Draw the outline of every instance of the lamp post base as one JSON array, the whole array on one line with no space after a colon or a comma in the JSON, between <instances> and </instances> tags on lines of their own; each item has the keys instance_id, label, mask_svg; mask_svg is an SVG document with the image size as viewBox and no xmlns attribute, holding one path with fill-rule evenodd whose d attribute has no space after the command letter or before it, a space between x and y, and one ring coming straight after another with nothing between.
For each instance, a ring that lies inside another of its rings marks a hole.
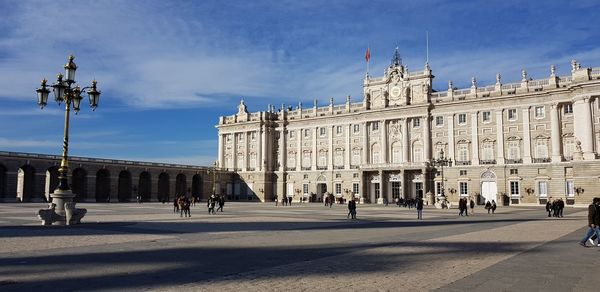
<instances>
[{"instance_id":1,"label":"lamp post base","mask_svg":"<svg viewBox=\"0 0 600 292\"><path fill-rule=\"evenodd\" d=\"M48 209L42 209L38 211L38 218L42 221L42 225L64 225L79 224L81 220L85 215L87 211L86 209L79 209L75 208L75 203L73 202L74 194L69 190L63 190L57 189L54 193L49 196L53 199Z\"/></svg>"}]
</instances>

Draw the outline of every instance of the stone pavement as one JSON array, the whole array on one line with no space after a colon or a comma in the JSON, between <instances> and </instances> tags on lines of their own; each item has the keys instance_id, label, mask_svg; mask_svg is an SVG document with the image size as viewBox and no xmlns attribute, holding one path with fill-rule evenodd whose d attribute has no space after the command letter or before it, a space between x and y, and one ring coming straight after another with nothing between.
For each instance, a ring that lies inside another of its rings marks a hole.
<instances>
[{"instance_id":1,"label":"stone pavement","mask_svg":"<svg viewBox=\"0 0 600 292\"><path fill-rule=\"evenodd\" d=\"M479 291L595 291L600 285L598 271L600 248L582 248L576 244L585 231L586 210L566 208L564 219L548 218L542 207L500 208L491 216L478 207L475 216L457 217L457 209L447 210L425 209L425 220L415 220L416 211L390 206L359 205L357 221L346 219L347 210L345 206L324 207L320 204L299 204L284 207L271 204L227 202L224 213L209 216L204 205L193 206L191 218L181 218L173 212L171 204L78 204L89 210L82 225L68 227L56 226L42 227L33 214L44 204L0 204L0 290L5 291L90 291L141 290L180 291L425 291L438 289L442 291L474 290Z\"/></svg>"}]
</instances>

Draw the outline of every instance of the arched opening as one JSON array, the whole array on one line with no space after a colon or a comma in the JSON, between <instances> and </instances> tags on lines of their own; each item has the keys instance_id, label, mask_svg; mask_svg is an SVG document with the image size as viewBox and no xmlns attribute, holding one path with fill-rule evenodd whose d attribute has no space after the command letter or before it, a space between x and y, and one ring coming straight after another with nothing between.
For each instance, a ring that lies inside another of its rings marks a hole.
<instances>
[{"instance_id":1,"label":"arched opening","mask_svg":"<svg viewBox=\"0 0 600 292\"><path fill-rule=\"evenodd\" d=\"M75 196L74 198L75 202L84 202L87 198L87 173L85 169L81 168L77 168L73 171L71 180L72 184L72 191Z\"/></svg>"},{"instance_id":2,"label":"arched opening","mask_svg":"<svg viewBox=\"0 0 600 292\"><path fill-rule=\"evenodd\" d=\"M124 170L119 173L118 186L118 201L121 202L129 202L131 198L132 194L132 181L130 172L126 170Z\"/></svg>"},{"instance_id":3,"label":"arched opening","mask_svg":"<svg viewBox=\"0 0 600 292\"><path fill-rule=\"evenodd\" d=\"M151 195L152 191L151 184L151 174L145 171L140 174L139 181L138 186L139 184L139 188L138 192L141 197L142 201L146 202L151 201Z\"/></svg>"},{"instance_id":4,"label":"arched opening","mask_svg":"<svg viewBox=\"0 0 600 292\"><path fill-rule=\"evenodd\" d=\"M104 169L101 169L97 172L96 177L96 202L110 202L110 174L108 170Z\"/></svg>"},{"instance_id":5,"label":"arched opening","mask_svg":"<svg viewBox=\"0 0 600 292\"><path fill-rule=\"evenodd\" d=\"M0 165L0 198L6 198L7 196L7 192L6 187L7 189L7 173L6 175L7 170L5 166L1 164Z\"/></svg>"},{"instance_id":6,"label":"arched opening","mask_svg":"<svg viewBox=\"0 0 600 292\"><path fill-rule=\"evenodd\" d=\"M176 196L183 195L187 195L187 179L185 175L186 174L181 173L176 176Z\"/></svg>"},{"instance_id":7,"label":"arched opening","mask_svg":"<svg viewBox=\"0 0 600 292\"><path fill-rule=\"evenodd\" d=\"M23 165L25 166L20 167L18 171L17 184L17 200L23 202L30 202L36 199L35 194L35 170L32 166L28 165Z\"/></svg>"},{"instance_id":8,"label":"arched opening","mask_svg":"<svg viewBox=\"0 0 600 292\"><path fill-rule=\"evenodd\" d=\"M200 174L197 174L193 176L192 181L192 196L199 199L200 198L202 198L203 182L202 178Z\"/></svg>"},{"instance_id":9,"label":"arched opening","mask_svg":"<svg viewBox=\"0 0 600 292\"><path fill-rule=\"evenodd\" d=\"M45 185L45 197L48 202L50 199L50 194L55 192L54 191L58 185L59 180L58 178L59 174L57 166L53 166L49 168L48 168L46 172Z\"/></svg>"},{"instance_id":10,"label":"arched opening","mask_svg":"<svg viewBox=\"0 0 600 292\"><path fill-rule=\"evenodd\" d=\"M158 186L158 200L164 202L169 201L169 195L170 197L169 188L170 190L169 181L169 175L166 173L162 173L159 175Z\"/></svg>"}]
</instances>

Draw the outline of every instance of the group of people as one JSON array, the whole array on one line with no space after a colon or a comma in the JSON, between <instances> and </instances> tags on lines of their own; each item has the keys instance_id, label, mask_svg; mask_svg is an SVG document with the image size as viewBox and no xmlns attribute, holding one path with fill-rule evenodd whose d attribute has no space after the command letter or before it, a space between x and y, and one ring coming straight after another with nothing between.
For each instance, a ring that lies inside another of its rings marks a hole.
<instances>
[{"instance_id":1,"label":"group of people","mask_svg":"<svg viewBox=\"0 0 600 292\"><path fill-rule=\"evenodd\" d=\"M289 197L283 196L281 200L282 206L290 205L291 207L292 203L293 197ZM277 195L274 196L275 205L278 206L279 200Z\"/></svg>"},{"instance_id":2,"label":"group of people","mask_svg":"<svg viewBox=\"0 0 600 292\"><path fill-rule=\"evenodd\" d=\"M555 199L551 203L549 199L546 204L546 210L548 213L548 217L563 217L563 210L565 206L565 205L564 201L560 198L559 199Z\"/></svg>"},{"instance_id":3,"label":"group of people","mask_svg":"<svg viewBox=\"0 0 600 292\"><path fill-rule=\"evenodd\" d=\"M495 200L491 200L493 201L487 201L485 205L485 209L489 212L487 213L490 214L490 210L492 214L494 214L497 207Z\"/></svg>"},{"instance_id":4,"label":"group of people","mask_svg":"<svg viewBox=\"0 0 600 292\"><path fill-rule=\"evenodd\" d=\"M174 201L174 213L175 213L179 211L180 215L180 217L191 217L191 213L190 209L191 201L187 196L183 195L177 195Z\"/></svg>"},{"instance_id":5,"label":"group of people","mask_svg":"<svg viewBox=\"0 0 600 292\"><path fill-rule=\"evenodd\" d=\"M396 203L398 206L399 207L407 207L410 209L415 207L417 203L417 199L407 198L409 199L402 198L398 198L400 199L397 199Z\"/></svg>"},{"instance_id":6,"label":"group of people","mask_svg":"<svg viewBox=\"0 0 600 292\"><path fill-rule=\"evenodd\" d=\"M225 203L225 197L222 195L217 195L213 194L208 198L207 203L208 210L208 214L216 214L217 211L223 212L223 208ZM218 204L218 207L215 212L215 208Z\"/></svg>"},{"instance_id":7,"label":"group of people","mask_svg":"<svg viewBox=\"0 0 600 292\"><path fill-rule=\"evenodd\" d=\"M460 198L458 205L459 209L459 216L469 216L468 214L468 210L470 207L471 211L471 213L473 216L474 212L475 203L473 199L470 199L470 201L466 198Z\"/></svg>"}]
</instances>

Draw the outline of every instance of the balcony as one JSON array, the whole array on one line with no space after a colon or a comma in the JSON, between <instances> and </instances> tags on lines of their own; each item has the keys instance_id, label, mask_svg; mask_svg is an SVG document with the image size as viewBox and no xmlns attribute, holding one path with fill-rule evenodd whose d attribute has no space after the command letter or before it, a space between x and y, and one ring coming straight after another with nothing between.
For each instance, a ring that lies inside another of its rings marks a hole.
<instances>
[{"instance_id":1,"label":"balcony","mask_svg":"<svg viewBox=\"0 0 600 292\"><path fill-rule=\"evenodd\" d=\"M359 169L359 166L357 165L352 165L351 164L350 169Z\"/></svg>"},{"instance_id":2,"label":"balcony","mask_svg":"<svg viewBox=\"0 0 600 292\"><path fill-rule=\"evenodd\" d=\"M523 160L522 162L522 159L506 159L506 164L522 164Z\"/></svg>"},{"instance_id":3,"label":"balcony","mask_svg":"<svg viewBox=\"0 0 600 292\"><path fill-rule=\"evenodd\" d=\"M490 160L480 160L480 164L484 165L488 165L497 164L496 160L494 159Z\"/></svg>"},{"instance_id":4,"label":"balcony","mask_svg":"<svg viewBox=\"0 0 600 292\"><path fill-rule=\"evenodd\" d=\"M460 166L471 165L471 161L455 161L455 165L458 166Z\"/></svg>"},{"instance_id":5,"label":"balcony","mask_svg":"<svg viewBox=\"0 0 600 292\"><path fill-rule=\"evenodd\" d=\"M551 162L551 158L533 158L533 163L549 163Z\"/></svg>"},{"instance_id":6,"label":"balcony","mask_svg":"<svg viewBox=\"0 0 600 292\"><path fill-rule=\"evenodd\" d=\"M301 170L304 171L310 171L311 169L311 167L303 167L305 166L301 167Z\"/></svg>"},{"instance_id":7,"label":"balcony","mask_svg":"<svg viewBox=\"0 0 600 292\"><path fill-rule=\"evenodd\" d=\"M339 170L341 170L345 168L343 165L336 165L335 164L334 169Z\"/></svg>"},{"instance_id":8,"label":"balcony","mask_svg":"<svg viewBox=\"0 0 600 292\"><path fill-rule=\"evenodd\" d=\"M329 168L326 166L317 166L317 170L326 170Z\"/></svg>"},{"instance_id":9,"label":"balcony","mask_svg":"<svg viewBox=\"0 0 600 292\"><path fill-rule=\"evenodd\" d=\"M286 167L286 171L296 171L296 167Z\"/></svg>"},{"instance_id":10,"label":"balcony","mask_svg":"<svg viewBox=\"0 0 600 292\"><path fill-rule=\"evenodd\" d=\"M257 169L253 167L249 167L248 169L247 167L247 171L254 171Z\"/></svg>"}]
</instances>

